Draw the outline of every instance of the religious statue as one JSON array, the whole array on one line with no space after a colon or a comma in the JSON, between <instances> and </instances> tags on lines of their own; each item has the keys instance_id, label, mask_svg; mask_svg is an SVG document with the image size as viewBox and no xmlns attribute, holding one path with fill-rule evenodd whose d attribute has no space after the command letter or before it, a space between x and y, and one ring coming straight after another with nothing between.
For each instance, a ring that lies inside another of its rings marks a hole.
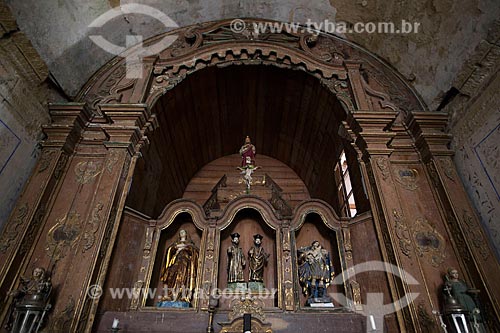
<instances>
[{"instance_id":1,"label":"religious statue","mask_svg":"<svg viewBox=\"0 0 500 333\"><path fill-rule=\"evenodd\" d=\"M313 241L311 246L303 247L298 249L299 280L303 288L303 292L308 298L307 304L316 303L325 303L332 304L330 297L327 297L326 290L334 277L334 269L328 251L322 247L318 241Z\"/></svg>"},{"instance_id":2,"label":"religious statue","mask_svg":"<svg viewBox=\"0 0 500 333\"><path fill-rule=\"evenodd\" d=\"M196 284L196 276L198 264L199 250L190 238L186 230L181 229L178 236L178 240L168 247L166 254L165 264L161 274L161 281L163 281L166 289L166 293L162 300L158 305L162 307L189 307Z\"/></svg>"},{"instance_id":3,"label":"religious statue","mask_svg":"<svg viewBox=\"0 0 500 333\"><path fill-rule=\"evenodd\" d=\"M250 138L248 135L245 139L245 141L244 145L240 148L239 152L242 157L241 166L241 167L245 167L248 163L247 162L247 157L251 158L250 159L250 163L251 165L255 165L256 148L255 147L251 142Z\"/></svg>"},{"instance_id":4,"label":"religious statue","mask_svg":"<svg viewBox=\"0 0 500 333\"><path fill-rule=\"evenodd\" d=\"M52 289L52 285L50 277L48 277L44 268L36 267L32 273L32 277L28 279L20 277L20 288L10 292L9 296L13 297L13 301L10 309L6 326L8 331L17 332L23 328L27 332L37 332L43 326L46 313L50 310L49 297ZM27 318L28 322L24 322ZM28 326L30 329L26 330Z\"/></svg>"},{"instance_id":5,"label":"religious statue","mask_svg":"<svg viewBox=\"0 0 500 333\"><path fill-rule=\"evenodd\" d=\"M269 254L267 254L261 244L262 243L263 235L257 234L253 236L254 240L254 244L248 252L249 262L249 286L251 290L254 286L257 290L258 289L264 288L263 281L264 266L267 264L269 258Z\"/></svg>"},{"instance_id":6,"label":"religious statue","mask_svg":"<svg viewBox=\"0 0 500 333\"><path fill-rule=\"evenodd\" d=\"M443 313L450 329L453 332L465 331L465 327L467 326L477 332L484 332L484 328L482 322L479 309L474 298L480 291L472 288L471 288L463 281L459 279L459 275L457 270L453 268L449 268L445 277L445 282L443 286L444 301L443 308Z\"/></svg>"},{"instance_id":7,"label":"religious statue","mask_svg":"<svg viewBox=\"0 0 500 333\"><path fill-rule=\"evenodd\" d=\"M261 168L252 164L251 163L251 159L248 155L246 158L246 165L243 167L238 167L238 168L244 176L243 177L245 181L246 187L246 193L249 194L252 180L252 173L258 169Z\"/></svg>"},{"instance_id":8,"label":"religious statue","mask_svg":"<svg viewBox=\"0 0 500 333\"><path fill-rule=\"evenodd\" d=\"M244 283L243 270L246 264L245 256L243 252L242 248L239 247L239 241L240 235L237 233L233 233L231 236L232 242L231 246L227 249L228 261L227 269L228 277L228 281L229 287L239 288L241 287L240 283Z\"/></svg>"}]
</instances>

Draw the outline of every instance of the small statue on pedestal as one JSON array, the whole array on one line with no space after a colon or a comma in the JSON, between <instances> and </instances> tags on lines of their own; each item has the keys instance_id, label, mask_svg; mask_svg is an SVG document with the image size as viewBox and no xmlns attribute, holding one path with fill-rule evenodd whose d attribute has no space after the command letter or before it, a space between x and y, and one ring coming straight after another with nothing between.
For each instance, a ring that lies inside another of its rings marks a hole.
<instances>
[{"instance_id":1,"label":"small statue on pedestal","mask_svg":"<svg viewBox=\"0 0 500 333\"><path fill-rule=\"evenodd\" d=\"M479 309L474 299L479 292L478 290L471 288L463 281L459 279L458 271L453 268L449 268L447 273L445 276L445 282L443 286L443 294L444 298L443 307L443 314L449 332L464 332L472 330L477 333L481 332L485 332L482 322Z\"/></svg>"},{"instance_id":2,"label":"small statue on pedestal","mask_svg":"<svg viewBox=\"0 0 500 333\"><path fill-rule=\"evenodd\" d=\"M166 292L158 304L159 307L189 307L192 299L192 295L196 285L196 276L198 263L199 251L189 236L186 230L182 229L179 232L178 240L168 247L166 254L165 264L161 274L161 281L163 281Z\"/></svg>"},{"instance_id":3,"label":"small statue on pedestal","mask_svg":"<svg viewBox=\"0 0 500 333\"><path fill-rule=\"evenodd\" d=\"M243 271L246 264L245 256L241 247L239 247L239 241L240 235L237 233L232 233L231 236L232 242L231 246L227 250L228 262L227 266L228 284L228 288L233 289L246 289L246 284L244 280Z\"/></svg>"},{"instance_id":4,"label":"small statue on pedestal","mask_svg":"<svg viewBox=\"0 0 500 333\"><path fill-rule=\"evenodd\" d=\"M49 303L49 298L52 288L50 277L46 276L46 270L37 266L33 271L31 279L20 278L20 287L9 294L13 299L7 323L5 327L10 332L27 332L25 333L38 332L43 325L45 317L51 306Z\"/></svg>"},{"instance_id":5,"label":"small statue on pedestal","mask_svg":"<svg viewBox=\"0 0 500 333\"><path fill-rule=\"evenodd\" d=\"M314 307L333 307L332 299L327 295L326 291L330 283L334 277L334 271L328 251L322 248L319 241L313 241L311 246L298 248L299 280L303 288L303 292L308 298L306 305Z\"/></svg>"},{"instance_id":6,"label":"small statue on pedestal","mask_svg":"<svg viewBox=\"0 0 500 333\"><path fill-rule=\"evenodd\" d=\"M245 144L241 147L239 152L242 157L241 167L237 167L240 170L246 185L246 193L249 194L250 192L250 188L252 180L252 173L261 167L255 166L255 146L250 142L250 138L247 136L245 140Z\"/></svg>"},{"instance_id":7,"label":"small statue on pedestal","mask_svg":"<svg viewBox=\"0 0 500 333\"><path fill-rule=\"evenodd\" d=\"M263 281L264 271L264 267L267 263L269 258L269 254L267 254L261 244L262 243L263 235L257 234L253 236L254 240L254 244L248 252L249 262L249 287L252 291L253 289L260 290L265 288Z\"/></svg>"},{"instance_id":8,"label":"small statue on pedestal","mask_svg":"<svg viewBox=\"0 0 500 333\"><path fill-rule=\"evenodd\" d=\"M250 138L248 135L245 139L245 141L244 145L240 148L239 152L242 157L241 166L241 167L245 167L248 164L255 165L256 148L255 147L251 142ZM248 162L247 158L249 158L251 162Z\"/></svg>"}]
</instances>

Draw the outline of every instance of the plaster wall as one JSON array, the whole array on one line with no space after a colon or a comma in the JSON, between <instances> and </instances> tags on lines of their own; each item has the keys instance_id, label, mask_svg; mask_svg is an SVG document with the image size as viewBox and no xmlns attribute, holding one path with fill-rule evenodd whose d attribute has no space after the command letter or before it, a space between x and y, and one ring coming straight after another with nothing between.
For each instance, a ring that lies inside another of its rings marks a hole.
<instances>
[{"instance_id":1,"label":"plaster wall","mask_svg":"<svg viewBox=\"0 0 500 333\"><path fill-rule=\"evenodd\" d=\"M48 75L48 69L31 45L29 41L16 25L15 21L4 5L0 2L0 231L8 218L31 173L39 155L39 149L37 145L42 135L41 126L50 122L47 106L47 98L54 100L61 97L45 82Z\"/></svg>"},{"instance_id":2,"label":"plaster wall","mask_svg":"<svg viewBox=\"0 0 500 333\"><path fill-rule=\"evenodd\" d=\"M145 4L158 9L166 14L181 27L207 21L240 17L253 17L289 22L305 23L309 20L318 24L327 20L331 22L345 21L351 24L358 22L393 22L399 27L401 20L420 23L419 33L405 34L362 33L345 36L388 61L411 82L432 110L439 105L444 93L449 90L455 77L480 40L485 37L492 22L500 16L500 3L495 0L444 0L400 2L395 0L383 1L365 0L361 1L341 0L271 0L261 1L206 0L202 1L194 0L165 1L157 0L89 0L84 2L75 0L53 1L27 0L19 1L7 0L21 28L28 36L65 92L73 97L93 73L114 56L97 47L87 36L91 34L99 34L116 45L125 46L125 35L141 35L145 39L169 30L155 19L144 15L123 15L109 22L101 28L88 28L92 21L109 10L132 2Z\"/></svg>"}]
</instances>

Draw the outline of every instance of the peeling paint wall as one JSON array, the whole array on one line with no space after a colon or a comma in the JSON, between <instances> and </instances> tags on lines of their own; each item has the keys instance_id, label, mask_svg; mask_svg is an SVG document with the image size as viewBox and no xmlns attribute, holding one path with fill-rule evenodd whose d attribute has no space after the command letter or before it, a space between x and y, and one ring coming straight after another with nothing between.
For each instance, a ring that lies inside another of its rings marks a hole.
<instances>
[{"instance_id":1,"label":"peeling paint wall","mask_svg":"<svg viewBox=\"0 0 500 333\"><path fill-rule=\"evenodd\" d=\"M466 64L457 78L454 85L459 94L445 109L450 113L450 130L454 137L452 143L456 153L454 159L459 173L484 227L496 252L498 260L500 260L500 116L500 77L498 73L500 68L500 23L491 29L488 39L482 40L473 56Z\"/></svg>"},{"instance_id":2,"label":"peeling paint wall","mask_svg":"<svg viewBox=\"0 0 500 333\"><path fill-rule=\"evenodd\" d=\"M399 26L402 20L421 23L417 34L350 34L345 37L357 43L388 61L412 83L431 110L436 110L445 92L449 90L457 74L480 40L486 36L488 28L494 20L500 16L500 3L496 0L432 0L428 1L322 0L309 1L303 0L262 0L258 1L242 0L191 0L168 1L158 0L88 0L83 2L75 0L47 1L31 0L7 0L20 26L27 34L57 80L68 95L74 96L93 73L114 56L97 47L88 37L89 34L102 34L107 40L118 45L125 46L125 35L141 35L145 39L168 30L155 19L142 15L124 15L111 21L99 29L87 27L92 21L108 10L130 3L140 3L154 7L166 14L181 27L207 21L241 17L252 17L303 23L310 21L320 23L326 20L333 22L343 21L353 24L357 22L393 22Z\"/></svg>"},{"instance_id":3,"label":"peeling paint wall","mask_svg":"<svg viewBox=\"0 0 500 333\"><path fill-rule=\"evenodd\" d=\"M8 218L37 160L39 150L36 145L41 137L41 125L49 123L49 117L46 104L49 97L55 98L57 94L44 83L48 75L48 69L39 57L24 34L20 31L5 5L0 2L0 231Z\"/></svg>"}]
</instances>

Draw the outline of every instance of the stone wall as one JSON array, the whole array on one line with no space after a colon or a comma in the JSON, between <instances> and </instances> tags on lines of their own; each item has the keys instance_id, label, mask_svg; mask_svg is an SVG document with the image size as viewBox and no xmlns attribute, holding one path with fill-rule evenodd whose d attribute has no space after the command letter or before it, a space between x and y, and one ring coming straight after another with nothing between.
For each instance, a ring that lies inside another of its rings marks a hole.
<instances>
[{"instance_id":1,"label":"stone wall","mask_svg":"<svg viewBox=\"0 0 500 333\"><path fill-rule=\"evenodd\" d=\"M467 63L453 85L459 92L458 96L448 105L447 109L450 114L450 130L454 137L452 144L456 152L455 161L460 176L496 251L497 256L500 260L500 149L498 144L500 140L500 77L498 73L500 66L500 26L498 22L490 31L487 38L481 41L474 55Z\"/></svg>"},{"instance_id":2,"label":"stone wall","mask_svg":"<svg viewBox=\"0 0 500 333\"><path fill-rule=\"evenodd\" d=\"M17 26L7 7L0 0L0 199L0 231L7 219L26 182L29 177L38 157L39 150L37 144L41 135L41 125L49 123L47 104L48 99L57 99L57 94L46 82L48 75L48 69L24 34Z\"/></svg>"}]
</instances>

